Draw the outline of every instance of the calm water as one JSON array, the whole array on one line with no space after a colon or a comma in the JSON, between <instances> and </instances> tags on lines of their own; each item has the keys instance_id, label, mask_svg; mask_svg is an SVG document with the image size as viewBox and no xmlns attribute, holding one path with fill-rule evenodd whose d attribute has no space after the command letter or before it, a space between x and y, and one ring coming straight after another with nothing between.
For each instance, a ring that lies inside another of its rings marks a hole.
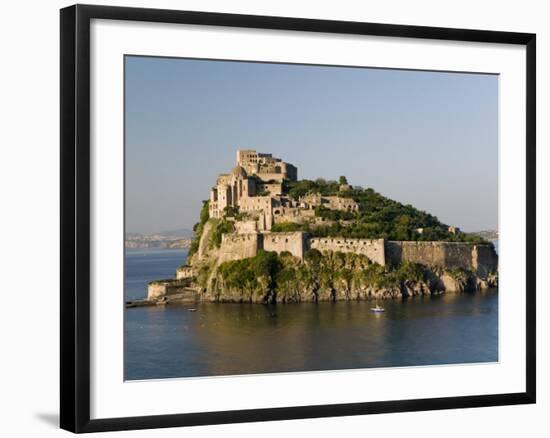
<instances>
[{"instance_id":1,"label":"calm water","mask_svg":"<svg viewBox=\"0 0 550 438\"><path fill-rule=\"evenodd\" d=\"M498 361L498 294L495 289L484 293L470 294L451 294L402 300L382 301L387 312L373 315L369 310L373 302L310 303L270 306L209 303L160 307L133 308L125 310L125 372L127 380L159 378L361 368L482 362ZM133 250L126 253L126 299L143 298L146 294L146 284L150 279L171 277L185 258L185 250ZM189 307L195 307L197 312L188 312Z\"/></svg>"}]
</instances>

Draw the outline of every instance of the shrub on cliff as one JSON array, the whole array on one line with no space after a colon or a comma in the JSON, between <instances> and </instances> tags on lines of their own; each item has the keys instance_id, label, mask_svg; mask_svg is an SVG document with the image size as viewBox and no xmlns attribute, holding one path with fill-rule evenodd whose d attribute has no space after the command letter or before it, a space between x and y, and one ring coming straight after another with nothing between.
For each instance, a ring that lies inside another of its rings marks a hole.
<instances>
[{"instance_id":1,"label":"shrub on cliff","mask_svg":"<svg viewBox=\"0 0 550 438\"><path fill-rule=\"evenodd\" d=\"M234 223L225 219L220 220L216 220L214 228L210 237L210 244L218 249L220 247L222 239L222 235L225 234L234 232L235 228Z\"/></svg>"},{"instance_id":2,"label":"shrub on cliff","mask_svg":"<svg viewBox=\"0 0 550 438\"><path fill-rule=\"evenodd\" d=\"M226 299L230 298L234 301L255 302L260 302L265 300L273 290L275 286L275 277L282 269L282 265L279 258L276 253L261 251L254 257L233 261L223 262L218 269L218 273L221 278L221 284L217 283L218 288L220 287L225 290L217 291L217 295Z\"/></svg>"},{"instance_id":3,"label":"shrub on cliff","mask_svg":"<svg viewBox=\"0 0 550 438\"><path fill-rule=\"evenodd\" d=\"M208 281L212 268L210 265L206 264L200 267L197 274L196 278L197 284L203 288L206 288L208 284Z\"/></svg>"},{"instance_id":4,"label":"shrub on cliff","mask_svg":"<svg viewBox=\"0 0 550 438\"><path fill-rule=\"evenodd\" d=\"M302 196L313 193L319 193L325 196L335 195L339 193L340 184L336 181L327 181L321 178L314 180L303 180L297 181L283 180L283 190L292 198L297 200Z\"/></svg>"},{"instance_id":5,"label":"shrub on cliff","mask_svg":"<svg viewBox=\"0 0 550 438\"><path fill-rule=\"evenodd\" d=\"M427 268L423 265L417 263L405 262L397 267L396 272L397 277L399 281L408 281L423 282L427 280Z\"/></svg>"},{"instance_id":6,"label":"shrub on cliff","mask_svg":"<svg viewBox=\"0 0 550 438\"><path fill-rule=\"evenodd\" d=\"M198 251L200 239L201 238L204 226L209 219L209 201L204 201L200 213L199 218L199 222L193 226L194 235L188 252L187 261Z\"/></svg>"},{"instance_id":7,"label":"shrub on cliff","mask_svg":"<svg viewBox=\"0 0 550 438\"><path fill-rule=\"evenodd\" d=\"M315 216L330 220L336 221L341 220L351 220L356 218L358 214L354 212L338 210L329 209L323 206L319 206L315 208Z\"/></svg>"}]
</instances>

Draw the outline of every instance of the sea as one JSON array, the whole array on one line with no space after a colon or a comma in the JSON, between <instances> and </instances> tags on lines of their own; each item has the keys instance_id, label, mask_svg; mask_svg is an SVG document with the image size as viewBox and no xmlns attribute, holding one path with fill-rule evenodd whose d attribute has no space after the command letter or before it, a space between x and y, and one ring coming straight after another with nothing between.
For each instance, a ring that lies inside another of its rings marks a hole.
<instances>
[{"instance_id":1,"label":"sea","mask_svg":"<svg viewBox=\"0 0 550 438\"><path fill-rule=\"evenodd\" d=\"M124 351L125 380L163 379L168 378L333 370L494 362L498 361L498 289L491 289L485 292L440 295L380 301L386 312L377 314L370 311L373 301L263 305L255 304L204 303L132 308L125 309L124 328ZM186 249L127 249L125 257L125 300L144 299L147 294L147 282L154 279L173 278L175 269L186 260Z\"/></svg>"}]
</instances>

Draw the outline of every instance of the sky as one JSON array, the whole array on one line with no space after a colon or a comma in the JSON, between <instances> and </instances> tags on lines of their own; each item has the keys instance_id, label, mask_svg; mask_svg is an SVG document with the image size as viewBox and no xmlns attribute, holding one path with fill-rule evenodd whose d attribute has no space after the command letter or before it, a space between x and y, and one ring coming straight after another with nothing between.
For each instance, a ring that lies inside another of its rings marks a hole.
<instances>
[{"instance_id":1,"label":"sky","mask_svg":"<svg viewBox=\"0 0 550 438\"><path fill-rule=\"evenodd\" d=\"M126 232L150 233L192 227L198 220L202 200L206 200L218 174L230 171L234 167L237 148L270 153L298 167L298 177L334 179L345 174L350 184L370 187L387 197L432 213L445 223L458 226L466 232L498 228L498 75L360 68L127 56L125 60L125 124Z\"/></svg>"}]
</instances>

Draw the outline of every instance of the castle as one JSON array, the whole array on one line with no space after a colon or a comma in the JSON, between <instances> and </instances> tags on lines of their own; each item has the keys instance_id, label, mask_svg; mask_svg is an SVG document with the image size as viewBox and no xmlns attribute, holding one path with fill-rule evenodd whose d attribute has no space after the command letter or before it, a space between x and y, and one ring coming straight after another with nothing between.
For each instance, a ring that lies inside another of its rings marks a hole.
<instances>
[{"instance_id":1,"label":"castle","mask_svg":"<svg viewBox=\"0 0 550 438\"><path fill-rule=\"evenodd\" d=\"M295 166L269 154L248 150L237 150L235 167L227 174L220 174L211 190L208 205L209 219L202 223L199 229L197 249L185 264L177 268L175 279L153 281L149 283L148 299L153 300L179 293L187 293L187 287L193 283L202 269L206 267L210 280L214 278L216 271L223 263L254 257L261 251L291 254L302 262L309 250L316 250L323 254L337 253L362 255L377 265L392 267L408 262L439 269L461 269L472 273L477 281L488 285L490 275L498 271L498 257L493 246L487 243L473 244L465 242L430 241L393 241L382 238L373 239L337 237L313 237L315 227L334 224L347 225L346 213L335 215L341 218L329 219L317 214L320 208L351 213L360 212L360 206L355 200L343 193L351 188L344 179L343 184L335 183L330 196L310 191L300 196L288 189L298 180L298 171ZM276 230L273 225L282 224L306 224L307 231L281 232L292 227L280 227ZM215 234L219 232L217 227L223 223L220 219L231 223L230 231L223 231L217 244L213 244ZM444 290L458 290L458 283L445 284ZM452 235L460 232L454 226L448 230ZM423 234L424 229L416 229L417 234Z\"/></svg>"},{"instance_id":2,"label":"castle","mask_svg":"<svg viewBox=\"0 0 550 438\"><path fill-rule=\"evenodd\" d=\"M316 193L303 196L298 201L284 195L283 185L286 181L297 181L298 173L297 168L293 165L266 153L259 153L254 150L237 150L236 159L236 166L227 174L218 175L215 186L210 190L209 214L210 218L221 218L228 215L231 210L246 214L250 220L241 225L240 230L247 231L270 231L274 223L287 222L301 223L305 220L315 220L315 207L323 206L329 209L351 211L358 211L359 207L353 199L337 196L322 196Z\"/></svg>"},{"instance_id":3,"label":"castle","mask_svg":"<svg viewBox=\"0 0 550 438\"><path fill-rule=\"evenodd\" d=\"M269 154L247 149L236 151L236 165L229 174L220 174L210 193L209 216L215 219L225 218L233 223L234 232L222 234L220 248L214 251L208 244L213 224L206 224L195 260L199 263L215 255L218 264L225 262L254 256L261 250L279 253L288 252L302 261L308 249L316 249L321 252L328 251L361 254L382 266L399 264L405 262L421 263L427 266L454 267L471 270L484 275L497 268L498 259L490 247L457 242L422 242L416 241L404 242L375 239L332 237L328 238L312 237L305 231L284 232L272 232L273 225L280 223L307 223L312 227L333 222L317 216L315 209L321 207L332 210L351 212L359 211L359 204L349 197L335 195L324 196L319 193L309 193L294 199L288 195L284 185L297 180L298 171L295 166ZM177 279L195 276L196 270L187 264L177 270ZM340 192L351 189L347 184L340 184Z\"/></svg>"}]
</instances>

